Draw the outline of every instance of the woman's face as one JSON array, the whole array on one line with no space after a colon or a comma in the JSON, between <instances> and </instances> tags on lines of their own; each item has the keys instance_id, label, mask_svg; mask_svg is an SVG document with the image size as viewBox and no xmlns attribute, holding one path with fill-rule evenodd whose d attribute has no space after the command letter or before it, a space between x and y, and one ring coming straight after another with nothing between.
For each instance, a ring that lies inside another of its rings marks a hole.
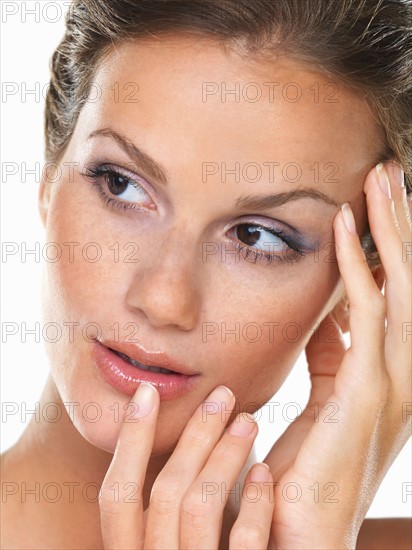
<instances>
[{"instance_id":1,"label":"woman's face","mask_svg":"<svg viewBox=\"0 0 412 550\"><path fill-rule=\"evenodd\" d=\"M199 373L191 390L175 398L162 400L154 449L155 455L171 449L197 405L220 383L230 387L237 399L237 410L254 410L269 400L285 379L318 323L338 302L342 289L334 253L332 221L341 203L348 201L352 205L360 235L367 224L363 188L364 177L378 159L381 138L366 103L318 72L283 57L273 58L270 64L246 59L206 39L178 35L120 45L99 66L89 100L82 110L54 182L44 181L41 193L41 208L49 242L59 244L62 255L59 261L47 263L46 279L45 322L59 323L63 335L57 343L48 343L53 376L64 403L78 403L69 409L76 427L87 440L104 450L113 451L129 396L104 382L93 359L94 339L121 341L133 337L146 351L161 351ZM132 144L165 170L164 179L149 163L132 156ZM84 176L86 169L102 167L120 171L120 176ZM95 421L90 420L96 411L87 404L96 403L103 415Z\"/></svg>"}]
</instances>

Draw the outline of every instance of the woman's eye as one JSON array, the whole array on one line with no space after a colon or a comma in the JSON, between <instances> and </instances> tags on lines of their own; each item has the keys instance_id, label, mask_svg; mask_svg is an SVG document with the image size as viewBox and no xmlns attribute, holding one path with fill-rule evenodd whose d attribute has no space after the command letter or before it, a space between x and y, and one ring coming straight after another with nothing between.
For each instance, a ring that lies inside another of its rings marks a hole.
<instances>
[{"instance_id":1,"label":"woman's eye","mask_svg":"<svg viewBox=\"0 0 412 550\"><path fill-rule=\"evenodd\" d=\"M88 167L81 175L92 180L92 187L97 191L105 205L115 210L120 210L124 211L130 209L141 210L142 208L153 210L155 206L150 196L146 190L144 183L140 184L140 179L145 180L137 175L132 177L127 175L114 167L106 165Z\"/></svg>"},{"instance_id":2,"label":"woman's eye","mask_svg":"<svg viewBox=\"0 0 412 550\"><path fill-rule=\"evenodd\" d=\"M139 184L120 174L115 172L106 172L104 179L108 190L110 193L125 202L129 202L133 203L140 202L144 199L147 203L148 195Z\"/></svg>"},{"instance_id":3,"label":"woman's eye","mask_svg":"<svg viewBox=\"0 0 412 550\"><path fill-rule=\"evenodd\" d=\"M235 237L244 244L252 248L256 248L261 251L274 254L282 252L288 249L288 246L284 240L279 236L268 230L261 227L248 224L240 224L234 228L235 230Z\"/></svg>"}]
</instances>

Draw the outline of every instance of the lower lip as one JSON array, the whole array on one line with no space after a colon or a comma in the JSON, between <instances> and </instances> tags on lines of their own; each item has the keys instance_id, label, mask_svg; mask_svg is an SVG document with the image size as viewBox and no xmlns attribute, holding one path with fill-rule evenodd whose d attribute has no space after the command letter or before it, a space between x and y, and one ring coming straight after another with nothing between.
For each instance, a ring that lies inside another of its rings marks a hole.
<instances>
[{"instance_id":1,"label":"lower lip","mask_svg":"<svg viewBox=\"0 0 412 550\"><path fill-rule=\"evenodd\" d=\"M92 351L92 355L98 370L105 382L118 391L129 396L133 396L141 382L148 382L157 388L161 400L170 400L179 397L193 388L200 375L167 374L150 372L142 370L132 365L123 359L110 349L97 341L93 344Z\"/></svg>"}]
</instances>

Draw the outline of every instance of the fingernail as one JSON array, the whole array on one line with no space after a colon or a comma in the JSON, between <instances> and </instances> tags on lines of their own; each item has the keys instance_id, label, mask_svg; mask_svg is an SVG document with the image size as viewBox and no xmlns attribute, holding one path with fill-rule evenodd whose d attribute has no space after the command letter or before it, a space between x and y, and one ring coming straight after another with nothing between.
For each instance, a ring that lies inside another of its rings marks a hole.
<instances>
[{"instance_id":1,"label":"fingernail","mask_svg":"<svg viewBox=\"0 0 412 550\"><path fill-rule=\"evenodd\" d=\"M352 234L356 234L356 226L355 221L352 210L349 204L350 203L343 203L341 207L342 212L345 225L348 231Z\"/></svg>"},{"instance_id":2,"label":"fingernail","mask_svg":"<svg viewBox=\"0 0 412 550\"><path fill-rule=\"evenodd\" d=\"M400 166L396 164L392 163L389 163L386 168L387 172L388 172L390 177L401 187L403 188L405 186L404 177L404 172Z\"/></svg>"},{"instance_id":3,"label":"fingernail","mask_svg":"<svg viewBox=\"0 0 412 550\"><path fill-rule=\"evenodd\" d=\"M210 414L215 414L225 410L226 413L226 407L229 407L234 400L234 394L230 389L225 386L221 385L214 389L211 393L203 402L203 413L207 415Z\"/></svg>"},{"instance_id":4,"label":"fingernail","mask_svg":"<svg viewBox=\"0 0 412 550\"><path fill-rule=\"evenodd\" d=\"M376 170L380 187L385 195L389 198L391 198L391 192L389 178L383 163L378 163L380 164L376 165Z\"/></svg>"},{"instance_id":5,"label":"fingernail","mask_svg":"<svg viewBox=\"0 0 412 550\"><path fill-rule=\"evenodd\" d=\"M269 466L265 463L258 463L253 466L250 476L250 481L255 482L265 482L270 480L270 473Z\"/></svg>"},{"instance_id":6,"label":"fingernail","mask_svg":"<svg viewBox=\"0 0 412 550\"><path fill-rule=\"evenodd\" d=\"M242 413L237 416L230 426L228 431L231 435L240 436L244 437L250 435L255 429L256 423L254 419L250 414L246 413Z\"/></svg>"},{"instance_id":7,"label":"fingernail","mask_svg":"<svg viewBox=\"0 0 412 550\"><path fill-rule=\"evenodd\" d=\"M133 418L140 418L148 416L152 411L154 407L155 402L155 398L157 390L149 383L145 382L141 382L134 396L133 401L135 408L134 412L130 415L132 419Z\"/></svg>"}]
</instances>

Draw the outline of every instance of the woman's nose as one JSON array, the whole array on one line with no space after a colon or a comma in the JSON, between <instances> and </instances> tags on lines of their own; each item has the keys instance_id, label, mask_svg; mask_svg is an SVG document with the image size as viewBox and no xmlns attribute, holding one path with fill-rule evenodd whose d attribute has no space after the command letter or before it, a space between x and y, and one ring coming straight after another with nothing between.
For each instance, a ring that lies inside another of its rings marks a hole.
<instances>
[{"instance_id":1,"label":"woman's nose","mask_svg":"<svg viewBox=\"0 0 412 550\"><path fill-rule=\"evenodd\" d=\"M173 325L187 331L194 329L197 324L200 304L199 281L196 277L195 268L193 257L185 260L174 251L173 254L171 250L165 251L159 249L150 265L143 261L133 275L126 296L127 307L135 312L139 311L151 326L159 328Z\"/></svg>"}]
</instances>

